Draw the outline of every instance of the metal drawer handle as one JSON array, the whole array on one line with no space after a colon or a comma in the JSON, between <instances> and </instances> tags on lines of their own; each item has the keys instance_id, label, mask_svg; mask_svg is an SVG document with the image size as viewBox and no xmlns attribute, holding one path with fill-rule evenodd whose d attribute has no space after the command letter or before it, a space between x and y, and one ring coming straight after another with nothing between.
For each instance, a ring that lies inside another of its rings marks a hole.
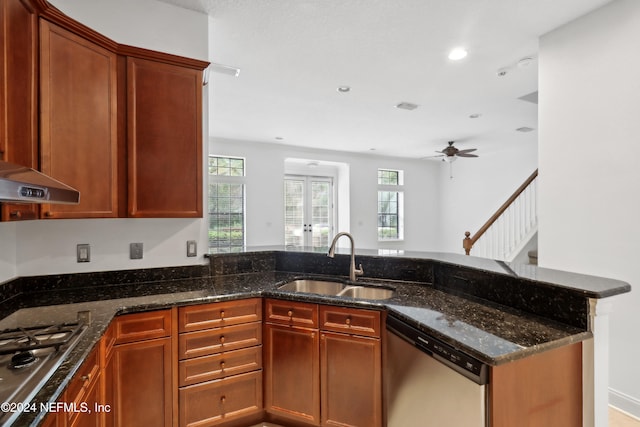
<instances>
[{"instance_id":1,"label":"metal drawer handle","mask_svg":"<svg viewBox=\"0 0 640 427\"><path fill-rule=\"evenodd\" d=\"M223 310L221 310L220 314L220 318L222 321L225 317L225 311Z\"/></svg>"},{"instance_id":2,"label":"metal drawer handle","mask_svg":"<svg viewBox=\"0 0 640 427\"><path fill-rule=\"evenodd\" d=\"M221 370L224 370L225 368L225 363L226 362L222 361L221 360L220 365Z\"/></svg>"},{"instance_id":3,"label":"metal drawer handle","mask_svg":"<svg viewBox=\"0 0 640 427\"><path fill-rule=\"evenodd\" d=\"M223 344L224 344L225 340L225 337L224 336L220 336L220 343Z\"/></svg>"},{"instance_id":4,"label":"metal drawer handle","mask_svg":"<svg viewBox=\"0 0 640 427\"><path fill-rule=\"evenodd\" d=\"M289 310L288 313L287 313L290 318L294 317L293 316L293 310Z\"/></svg>"}]
</instances>

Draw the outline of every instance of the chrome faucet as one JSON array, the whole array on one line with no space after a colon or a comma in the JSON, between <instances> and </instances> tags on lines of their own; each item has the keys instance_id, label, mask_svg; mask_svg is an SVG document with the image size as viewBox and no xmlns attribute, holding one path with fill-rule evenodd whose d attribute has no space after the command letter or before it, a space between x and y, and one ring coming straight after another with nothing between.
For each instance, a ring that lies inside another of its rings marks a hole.
<instances>
[{"instance_id":1,"label":"chrome faucet","mask_svg":"<svg viewBox=\"0 0 640 427\"><path fill-rule=\"evenodd\" d=\"M362 264L360 264L358 269L356 269L355 264L355 245L353 237L349 233L345 232L340 232L335 235L331 244L327 256L334 259L335 251L335 247L338 240L341 236L346 236L349 238L351 245L351 255L350 264L349 279L352 281L356 281L356 276L360 276L364 274Z\"/></svg>"}]
</instances>

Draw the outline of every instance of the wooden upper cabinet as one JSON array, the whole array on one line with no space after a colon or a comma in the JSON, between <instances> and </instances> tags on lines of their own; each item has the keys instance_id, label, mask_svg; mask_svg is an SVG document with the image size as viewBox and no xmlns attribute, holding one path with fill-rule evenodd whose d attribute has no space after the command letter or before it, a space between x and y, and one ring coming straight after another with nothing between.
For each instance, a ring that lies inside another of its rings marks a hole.
<instances>
[{"instance_id":1,"label":"wooden upper cabinet","mask_svg":"<svg viewBox=\"0 0 640 427\"><path fill-rule=\"evenodd\" d=\"M128 196L128 217L203 217L202 191L202 70L133 57L127 57L127 92Z\"/></svg>"},{"instance_id":2,"label":"wooden upper cabinet","mask_svg":"<svg viewBox=\"0 0 640 427\"><path fill-rule=\"evenodd\" d=\"M41 215L46 218L90 218L119 216L118 205L119 190L118 181L117 86L117 55L113 52L41 18L40 23L40 97L41 171L73 187L80 191L80 203L76 205L43 205Z\"/></svg>"},{"instance_id":3,"label":"wooden upper cabinet","mask_svg":"<svg viewBox=\"0 0 640 427\"><path fill-rule=\"evenodd\" d=\"M0 159L36 169L38 168L37 93L37 44L38 38L37 15L27 4L18 0L0 0L0 44L3 48L0 52L0 84L3 88L0 92ZM2 220L36 219L38 213L37 204L17 204L3 203L1 211Z\"/></svg>"}]
</instances>

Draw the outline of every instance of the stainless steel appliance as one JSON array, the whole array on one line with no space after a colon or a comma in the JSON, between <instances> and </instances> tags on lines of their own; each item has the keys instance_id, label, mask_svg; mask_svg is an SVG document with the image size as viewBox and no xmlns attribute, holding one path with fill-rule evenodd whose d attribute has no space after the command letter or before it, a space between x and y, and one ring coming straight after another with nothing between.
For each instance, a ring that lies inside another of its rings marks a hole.
<instances>
[{"instance_id":1,"label":"stainless steel appliance","mask_svg":"<svg viewBox=\"0 0 640 427\"><path fill-rule=\"evenodd\" d=\"M385 377L385 401L387 417L387 427L488 427L487 399L488 366L464 353L440 341L390 315L387 319L387 347Z\"/></svg>"},{"instance_id":2,"label":"stainless steel appliance","mask_svg":"<svg viewBox=\"0 0 640 427\"><path fill-rule=\"evenodd\" d=\"M35 394L44 384L73 348L86 328L83 323L68 323L64 324L0 330L0 402L4 405L0 415L0 426L11 425L13 419L19 415L24 405L29 403ZM46 402L35 402L39 405Z\"/></svg>"},{"instance_id":3,"label":"stainless steel appliance","mask_svg":"<svg viewBox=\"0 0 640 427\"><path fill-rule=\"evenodd\" d=\"M73 188L39 172L31 168L0 160L0 201L27 203L45 203L68 204L78 204L80 196L79 192Z\"/></svg>"}]
</instances>

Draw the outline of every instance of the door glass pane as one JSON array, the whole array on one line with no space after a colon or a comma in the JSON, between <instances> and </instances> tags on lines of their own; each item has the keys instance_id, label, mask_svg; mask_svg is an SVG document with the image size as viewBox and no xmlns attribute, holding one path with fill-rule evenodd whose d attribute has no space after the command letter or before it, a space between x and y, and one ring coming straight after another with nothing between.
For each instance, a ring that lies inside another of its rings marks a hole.
<instances>
[{"instance_id":1,"label":"door glass pane","mask_svg":"<svg viewBox=\"0 0 640 427\"><path fill-rule=\"evenodd\" d=\"M331 211L331 187L330 182L324 181L311 181L311 212L312 234L312 246L316 248L321 247L328 247L329 243L331 224L331 219L330 215Z\"/></svg>"},{"instance_id":2,"label":"door glass pane","mask_svg":"<svg viewBox=\"0 0 640 427\"><path fill-rule=\"evenodd\" d=\"M305 180L300 180L287 179L284 181L285 213L285 245L290 246L304 246L304 192Z\"/></svg>"}]
</instances>

